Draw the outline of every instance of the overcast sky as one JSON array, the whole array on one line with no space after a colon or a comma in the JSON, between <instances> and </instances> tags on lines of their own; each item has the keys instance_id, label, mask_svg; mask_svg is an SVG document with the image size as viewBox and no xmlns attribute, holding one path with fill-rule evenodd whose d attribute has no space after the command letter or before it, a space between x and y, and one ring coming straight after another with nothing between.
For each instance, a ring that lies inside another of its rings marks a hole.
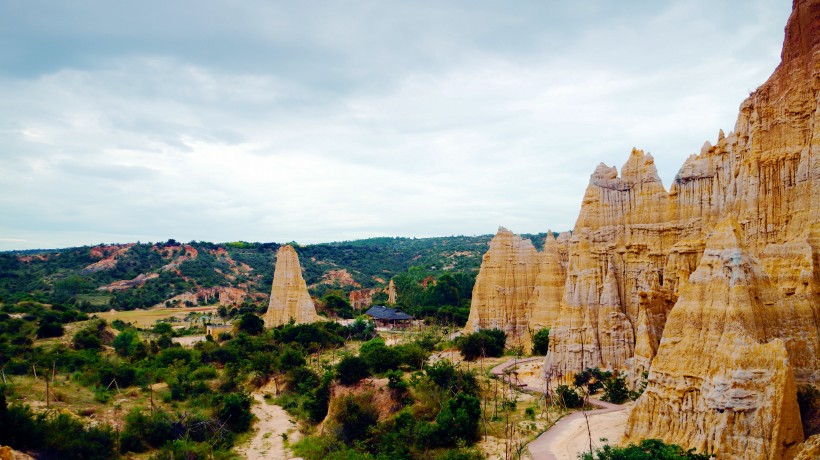
<instances>
[{"instance_id":1,"label":"overcast sky","mask_svg":"<svg viewBox=\"0 0 820 460\"><path fill-rule=\"evenodd\" d=\"M328 242L378 236L437 236L493 233L500 224L520 233L572 229L589 176L600 161L621 168L633 146L651 152L667 188L683 161L706 141L716 142L718 130L732 131L740 102L769 76L777 64L791 0L685 1L340 1L56 1L0 0L0 250L60 247L115 242L180 240Z\"/></svg>"}]
</instances>

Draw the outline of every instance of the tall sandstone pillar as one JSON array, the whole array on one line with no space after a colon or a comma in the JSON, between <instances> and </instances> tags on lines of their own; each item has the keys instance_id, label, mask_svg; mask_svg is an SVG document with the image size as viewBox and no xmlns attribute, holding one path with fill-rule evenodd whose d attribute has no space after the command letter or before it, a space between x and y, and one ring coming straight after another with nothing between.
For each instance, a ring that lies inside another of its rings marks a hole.
<instances>
[{"instance_id":1,"label":"tall sandstone pillar","mask_svg":"<svg viewBox=\"0 0 820 460\"><path fill-rule=\"evenodd\" d=\"M531 338L529 327L531 314L527 305L535 286L539 265L539 255L530 240L521 238L505 228L500 227L495 237L491 240L489 249L483 257L481 267L474 286L469 317L465 329L468 333L483 329L500 329L507 332L507 346L522 346L526 349L531 348Z\"/></svg>"},{"instance_id":2,"label":"tall sandstone pillar","mask_svg":"<svg viewBox=\"0 0 820 460\"><path fill-rule=\"evenodd\" d=\"M624 439L632 442L653 438L714 454L721 460L777 460L791 457L803 437L792 365L784 340L777 337L777 327L789 313L782 310L776 301L779 295L760 261L748 253L740 239L740 227L734 219L727 219L718 226L711 236L698 266L681 290L680 297L670 313L657 353L650 369L647 387L631 411Z\"/></svg>"},{"instance_id":3,"label":"tall sandstone pillar","mask_svg":"<svg viewBox=\"0 0 820 460\"><path fill-rule=\"evenodd\" d=\"M286 245L279 248L275 267L269 306L264 318L266 328L287 324L292 318L296 323L312 323L319 319L303 278L297 253L292 246Z\"/></svg>"}]
</instances>

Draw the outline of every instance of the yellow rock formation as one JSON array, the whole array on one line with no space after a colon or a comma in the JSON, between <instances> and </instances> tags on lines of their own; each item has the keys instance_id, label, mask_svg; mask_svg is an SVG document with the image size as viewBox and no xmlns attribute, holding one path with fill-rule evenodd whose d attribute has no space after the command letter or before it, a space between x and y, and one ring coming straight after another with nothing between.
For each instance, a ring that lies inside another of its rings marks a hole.
<instances>
[{"instance_id":1,"label":"yellow rock formation","mask_svg":"<svg viewBox=\"0 0 820 460\"><path fill-rule=\"evenodd\" d=\"M465 329L469 332L485 329L497 328L507 332L507 346L522 346L528 349L531 345L531 337L529 329L530 315L527 305L535 286L539 264L539 254L529 239L524 239L501 226L489 245L489 249L483 257L481 267L473 289L470 314Z\"/></svg>"},{"instance_id":2,"label":"yellow rock formation","mask_svg":"<svg viewBox=\"0 0 820 460\"><path fill-rule=\"evenodd\" d=\"M820 133L815 122L820 76L820 7L817 0L797 0L787 28L782 62L768 81L743 102L734 133L719 133L716 145L705 143L699 155L692 155L682 167L667 194L657 177L651 156L635 149L618 177L617 170L601 164L592 175L570 243L567 286L562 299L559 326L552 330L553 355L550 362L554 374L570 376L586 367L607 366L602 352L590 348L600 347L597 317L608 264L613 264L623 313L632 325L635 338L634 356L628 360L633 382L650 364L663 330L665 317L702 254L705 239L720 219L733 215L741 225L741 238L752 254L759 258L782 293L778 302L793 315L780 327L798 382L820 381L820 344L817 326L818 306L817 244L812 242L820 217Z\"/></svg>"},{"instance_id":3,"label":"yellow rock formation","mask_svg":"<svg viewBox=\"0 0 820 460\"><path fill-rule=\"evenodd\" d=\"M533 291L527 303L527 308L531 313L530 328L534 331L544 328L553 328L558 322L559 308L566 278L566 243L568 239L568 234L562 234L559 241L554 237L552 232L548 230L543 250L539 257L538 273Z\"/></svg>"},{"instance_id":4,"label":"yellow rock formation","mask_svg":"<svg viewBox=\"0 0 820 460\"><path fill-rule=\"evenodd\" d=\"M264 318L266 327L270 328L286 324L292 319L297 323L310 323L318 320L318 316L307 289L306 283L302 275L301 268L297 254L293 247L288 244L279 248L275 267L269 306Z\"/></svg>"},{"instance_id":5,"label":"yellow rock formation","mask_svg":"<svg viewBox=\"0 0 820 460\"><path fill-rule=\"evenodd\" d=\"M781 63L768 80L742 103L734 132L720 133L714 146L708 142L682 166L667 194L662 187L649 155L634 149L619 178L616 170L600 164L591 178L568 249L567 279L556 326L552 331L546 369L551 375L566 379L586 367L626 368L633 385L649 370L649 386L629 418L629 440L651 437L718 453L718 459L790 458L793 445L802 439L793 385L820 382L820 131L817 116L820 97L820 0L795 0L786 33ZM634 343L629 343L628 323L633 331ZM738 225L718 223L729 217Z\"/></svg>"},{"instance_id":6,"label":"yellow rock formation","mask_svg":"<svg viewBox=\"0 0 820 460\"><path fill-rule=\"evenodd\" d=\"M397 294L395 284L393 280L394 279L391 279L388 284L387 288L388 300L388 304L393 305L397 302Z\"/></svg>"},{"instance_id":7,"label":"yellow rock formation","mask_svg":"<svg viewBox=\"0 0 820 460\"><path fill-rule=\"evenodd\" d=\"M740 242L740 228L732 218L719 225L710 238L697 269L681 289L680 297L671 312L649 374L648 386L636 403L628 422L625 439L631 441L649 438L656 438L714 454L721 459L780 459L794 455L795 445L803 440L803 436L791 364L784 341L775 334L772 327L788 314L776 304L778 294L762 264L747 252Z\"/></svg>"}]
</instances>

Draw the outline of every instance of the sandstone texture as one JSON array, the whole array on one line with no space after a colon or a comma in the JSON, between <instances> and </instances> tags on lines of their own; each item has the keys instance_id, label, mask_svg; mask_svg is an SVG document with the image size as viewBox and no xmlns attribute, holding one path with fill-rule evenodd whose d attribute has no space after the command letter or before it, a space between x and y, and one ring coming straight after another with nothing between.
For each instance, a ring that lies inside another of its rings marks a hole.
<instances>
[{"instance_id":1,"label":"sandstone texture","mask_svg":"<svg viewBox=\"0 0 820 460\"><path fill-rule=\"evenodd\" d=\"M269 306L264 318L266 327L270 328L286 324L292 319L297 323L309 323L317 321L318 317L312 300L308 292L306 283L303 277L297 253L291 245L285 245L278 249Z\"/></svg>"},{"instance_id":2,"label":"sandstone texture","mask_svg":"<svg viewBox=\"0 0 820 460\"><path fill-rule=\"evenodd\" d=\"M552 328L558 321L560 304L566 279L566 266L567 262L566 243L570 235L562 233L557 240L551 231L548 231L544 244L543 250L539 257L538 273L533 291L527 303L527 308L531 313L530 328L534 331L544 328Z\"/></svg>"},{"instance_id":3,"label":"sandstone texture","mask_svg":"<svg viewBox=\"0 0 820 460\"><path fill-rule=\"evenodd\" d=\"M820 98L820 0L795 0L786 30L781 62L770 78L741 104L736 126L728 135L721 130L714 145L708 142L684 163L667 192L660 180L651 155L634 148L621 170L602 164L592 173L573 232L554 240L548 237L542 252L502 227L484 256L475 287L467 331L497 327L506 330L513 344L527 344L533 330L550 327L550 351L545 359L545 374L564 383L584 369L596 367L624 372L633 388L646 381L648 387L632 411L626 436L630 440L654 437L715 454L721 459L792 458L803 438L795 392L796 385L820 383L820 132L817 115Z\"/></svg>"},{"instance_id":4,"label":"sandstone texture","mask_svg":"<svg viewBox=\"0 0 820 460\"><path fill-rule=\"evenodd\" d=\"M392 305L396 304L397 300L397 293L394 281L391 279L388 284L386 291L388 295L388 302L391 306Z\"/></svg>"},{"instance_id":5,"label":"sandstone texture","mask_svg":"<svg viewBox=\"0 0 820 460\"><path fill-rule=\"evenodd\" d=\"M801 446L800 450L794 458L793 460L815 460L820 458L820 435L814 435L806 440Z\"/></svg>"},{"instance_id":6,"label":"sandstone texture","mask_svg":"<svg viewBox=\"0 0 820 460\"><path fill-rule=\"evenodd\" d=\"M651 155L635 149L618 176L617 170L602 164L593 172L569 246L566 288L563 293L558 326L552 330L550 366L553 375L569 376L587 367L619 368L625 355L633 383L648 369L662 336L666 318L703 253L706 238L721 219L731 215L739 222L741 242L758 258L779 290L778 305L792 313L783 323L776 325L788 351L796 379L802 383L820 380L818 357L817 301L818 295L817 228L820 217L820 138L815 119L820 83L818 21L820 6L816 0L797 0L786 30L783 60L770 79L742 103L734 132L720 133L714 146L707 142L699 154L688 157L667 193L657 175ZM635 340L621 351L604 352L600 318L602 310L626 315L618 321L618 328L631 328ZM619 296L618 305L605 305L602 298L612 272Z\"/></svg>"},{"instance_id":7,"label":"sandstone texture","mask_svg":"<svg viewBox=\"0 0 820 460\"><path fill-rule=\"evenodd\" d=\"M363 309L369 307L372 303L372 298L376 291L375 289L362 289L358 290L354 290L349 293L349 301L353 309Z\"/></svg>"},{"instance_id":8,"label":"sandstone texture","mask_svg":"<svg viewBox=\"0 0 820 460\"><path fill-rule=\"evenodd\" d=\"M0 446L0 460L34 460L34 458L29 455L15 450L7 446Z\"/></svg>"},{"instance_id":9,"label":"sandstone texture","mask_svg":"<svg viewBox=\"0 0 820 460\"><path fill-rule=\"evenodd\" d=\"M626 435L628 440L655 437L716 454L722 459L792 459L803 436L795 394L795 384L817 384L820 379L820 179L820 137L816 117L820 95L820 0L796 0L787 26L781 62L769 80L742 102L734 133L719 133L716 145L705 143L700 154L689 157L670 188L666 224L659 230L666 242L672 242L658 285L641 294L635 354L629 364L633 372L648 368L648 386L631 413ZM658 343L651 316L664 317L661 305L676 299ZM817 445L807 445L800 455L811 459Z\"/></svg>"},{"instance_id":10,"label":"sandstone texture","mask_svg":"<svg viewBox=\"0 0 820 460\"><path fill-rule=\"evenodd\" d=\"M711 236L698 266L681 290L679 299L669 315L660 345L650 371L647 388L637 402L629 419L625 439L632 441L648 438L656 438L715 454L718 458L775 459L790 457L803 437L792 367L784 341L773 327L789 314L776 303L778 294L761 262L747 252L740 240L740 228L734 219L727 219L718 226Z\"/></svg>"},{"instance_id":11,"label":"sandstone texture","mask_svg":"<svg viewBox=\"0 0 820 460\"><path fill-rule=\"evenodd\" d=\"M530 320L531 315L528 304L536 283L540 262L539 254L529 239L524 239L501 226L489 245L489 249L483 257L481 267L475 283L472 295L471 308L465 330L472 333L478 330L498 328L507 332L507 346L522 346L528 349L531 345Z\"/></svg>"}]
</instances>

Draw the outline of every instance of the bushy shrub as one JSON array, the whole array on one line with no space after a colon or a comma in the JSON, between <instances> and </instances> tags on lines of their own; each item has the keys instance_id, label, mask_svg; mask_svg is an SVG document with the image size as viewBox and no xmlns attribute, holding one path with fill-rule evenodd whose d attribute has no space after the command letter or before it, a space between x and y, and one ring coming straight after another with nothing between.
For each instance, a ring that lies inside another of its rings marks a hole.
<instances>
[{"instance_id":1,"label":"bushy shrub","mask_svg":"<svg viewBox=\"0 0 820 460\"><path fill-rule=\"evenodd\" d=\"M468 394L477 395L479 390L477 381L475 375L472 371L467 371L458 369L448 360L441 360L425 367L425 375L434 383L443 390L450 393L462 392Z\"/></svg>"},{"instance_id":2,"label":"bushy shrub","mask_svg":"<svg viewBox=\"0 0 820 460\"><path fill-rule=\"evenodd\" d=\"M669 445L655 439L647 439L641 441L639 445L631 444L625 447L614 447L607 445L600 448L593 453L587 452L578 457L582 460L709 460L712 456L705 454L697 454L693 448L685 452L682 447L673 444Z\"/></svg>"},{"instance_id":3,"label":"bushy shrub","mask_svg":"<svg viewBox=\"0 0 820 460\"><path fill-rule=\"evenodd\" d=\"M258 335L264 332L264 321L260 317L255 314L251 313L244 313L240 319L238 325L238 330L246 333L250 335Z\"/></svg>"},{"instance_id":4,"label":"bushy shrub","mask_svg":"<svg viewBox=\"0 0 820 460\"><path fill-rule=\"evenodd\" d=\"M604 393L601 399L616 404L621 404L630 399L630 393L626 385L625 378L617 376L613 376L604 381Z\"/></svg>"},{"instance_id":5,"label":"bushy shrub","mask_svg":"<svg viewBox=\"0 0 820 460\"><path fill-rule=\"evenodd\" d=\"M230 430L234 432L239 433L247 431L250 427L254 416L251 411L251 398L246 394L242 393L232 392L221 396L216 409L216 415L219 420L225 423Z\"/></svg>"},{"instance_id":6,"label":"bushy shrub","mask_svg":"<svg viewBox=\"0 0 820 460\"><path fill-rule=\"evenodd\" d=\"M430 354L418 343L413 342L405 344L397 345L393 347L398 353L401 364L411 370L418 370L422 369Z\"/></svg>"},{"instance_id":7,"label":"bushy shrub","mask_svg":"<svg viewBox=\"0 0 820 460\"><path fill-rule=\"evenodd\" d=\"M170 417L166 412L159 410L155 411L153 415L145 414L141 409L133 409L126 417L126 425L121 435L120 444L120 451L124 453L127 452L143 452L151 448L159 448L168 441L174 439L174 433L173 424Z\"/></svg>"},{"instance_id":8,"label":"bushy shrub","mask_svg":"<svg viewBox=\"0 0 820 460\"><path fill-rule=\"evenodd\" d=\"M41 321L37 329L37 338L46 338L59 337L64 334L64 328L62 324L58 322L45 322Z\"/></svg>"},{"instance_id":9,"label":"bushy shrub","mask_svg":"<svg viewBox=\"0 0 820 460\"><path fill-rule=\"evenodd\" d=\"M85 349L99 349L102 345L101 335L106 325L105 321L97 320L91 324L75 333L72 341L74 348L78 350Z\"/></svg>"},{"instance_id":10,"label":"bushy shrub","mask_svg":"<svg viewBox=\"0 0 820 460\"><path fill-rule=\"evenodd\" d=\"M302 353L290 346L285 346L279 355L278 358L277 368L282 371L287 371L291 369L305 365L306 361Z\"/></svg>"},{"instance_id":11,"label":"bushy shrub","mask_svg":"<svg viewBox=\"0 0 820 460\"><path fill-rule=\"evenodd\" d=\"M471 443L479 439L479 424L481 417L481 408L479 400L475 396L460 393L448 401L436 417L436 431L438 444L454 446L462 442Z\"/></svg>"},{"instance_id":12,"label":"bushy shrub","mask_svg":"<svg viewBox=\"0 0 820 460\"><path fill-rule=\"evenodd\" d=\"M119 333L112 344L116 352L119 356L125 357L140 358L145 356L147 351L145 345L139 338L137 332L131 329L127 329Z\"/></svg>"},{"instance_id":13,"label":"bushy shrub","mask_svg":"<svg viewBox=\"0 0 820 460\"><path fill-rule=\"evenodd\" d=\"M328 408L330 397L330 386L334 377L333 372L327 372L322 378L320 384L311 395L311 398L304 402L304 406L310 420L314 423L319 423L325 418L328 412Z\"/></svg>"},{"instance_id":14,"label":"bushy shrub","mask_svg":"<svg viewBox=\"0 0 820 460\"><path fill-rule=\"evenodd\" d=\"M63 413L50 416L43 414L34 414L28 406L14 405L8 408L4 396L0 396L0 444L7 445L19 450L35 450L42 454L44 458L80 458L94 460L104 460L116 458L114 448L115 436L110 427L86 427L82 422L70 415Z\"/></svg>"},{"instance_id":15,"label":"bushy shrub","mask_svg":"<svg viewBox=\"0 0 820 460\"><path fill-rule=\"evenodd\" d=\"M560 404L568 408L578 408L583 406L583 400L576 390L565 385L559 385L556 389L556 398Z\"/></svg>"},{"instance_id":16,"label":"bushy shrub","mask_svg":"<svg viewBox=\"0 0 820 460\"><path fill-rule=\"evenodd\" d=\"M289 370L286 375L286 381L288 388L297 393L303 395L309 394L316 389L320 382L319 376L307 367L301 366Z\"/></svg>"},{"instance_id":17,"label":"bushy shrub","mask_svg":"<svg viewBox=\"0 0 820 460\"><path fill-rule=\"evenodd\" d=\"M384 341L380 338L375 338L363 344L360 348L360 357L365 361L373 373L382 373L386 371L398 368L400 364L400 355L395 348L386 346Z\"/></svg>"},{"instance_id":18,"label":"bushy shrub","mask_svg":"<svg viewBox=\"0 0 820 460\"><path fill-rule=\"evenodd\" d=\"M612 373L607 371L602 371L598 368L588 368L581 372L574 375L574 386L577 388L584 388L590 395L603 387L605 382L612 377Z\"/></svg>"},{"instance_id":19,"label":"bushy shrub","mask_svg":"<svg viewBox=\"0 0 820 460\"><path fill-rule=\"evenodd\" d=\"M344 385L351 385L357 383L364 378L370 375L369 367L366 361L359 357L353 356L346 356L337 364L336 373L338 380Z\"/></svg>"},{"instance_id":20,"label":"bushy shrub","mask_svg":"<svg viewBox=\"0 0 820 460\"><path fill-rule=\"evenodd\" d=\"M474 333L463 335L457 339L456 344L465 360L473 360L479 357L498 357L503 356L506 339L506 333L498 329L492 329L490 330L482 330Z\"/></svg>"},{"instance_id":21,"label":"bushy shrub","mask_svg":"<svg viewBox=\"0 0 820 460\"><path fill-rule=\"evenodd\" d=\"M351 396L346 396L338 400L333 419L337 426L337 437L348 444L354 441L363 439L367 435L368 431L371 427L375 426L378 420L378 412L374 406L370 403L367 397L358 398Z\"/></svg>"},{"instance_id":22,"label":"bushy shrub","mask_svg":"<svg viewBox=\"0 0 820 460\"><path fill-rule=\"evenodd\" d=\"M532 337L533 344L532 351L532 355L536 356L545 355L548 353L549 347L549 338L550 328L544 328L536 332Z\"/></svg>"}]
</instances>

